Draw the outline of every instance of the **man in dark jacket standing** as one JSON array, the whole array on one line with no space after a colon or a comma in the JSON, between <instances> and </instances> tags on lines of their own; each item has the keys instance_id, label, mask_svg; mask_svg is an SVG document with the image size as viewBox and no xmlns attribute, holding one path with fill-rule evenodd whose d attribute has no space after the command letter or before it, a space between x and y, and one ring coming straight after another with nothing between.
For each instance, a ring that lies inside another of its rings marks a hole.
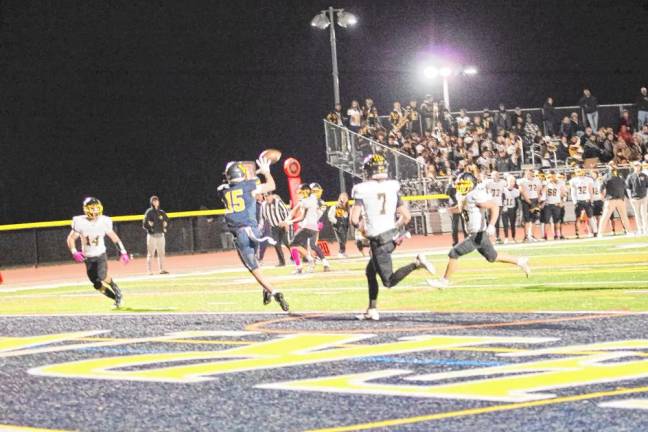
<instances>
[{"instance_id":1,"label":"man in dark jacket standing","mask_svg":"<svg viewBox=\"0 0 648 432\"><path fill-rule=\"evenodd\" d=\"M551 137L555 134L556 116L555 110L552 97L548 97L546 101L543 106L543 122L545 135L551 136Z\"/></svg>"},{"instance_id":2,"label":"man in dark jacket standing","mask_svg":"<svg viewBox=\"0 0 648 432\"><path fill-rule=\"evenodd\" d=\"M640 130L648 121L648 89L645 87L641 87L639 95L636 102L636 107L638 115L638 124L637 129Z\"/></svg>"},{"instance_id":3,"label":"man in dark jacket standing","mask_svg":"<svg viewBox=\"0 0 648 432\"><path fill-rule=\"evenodd\" d=\"M600 238L603 236L603 231L608 221L615 210L618 212L624 227L624 233L627 234L629 229L629 223L627 215L627 211L625 202L626 190L626 184L623 178L619 175L617 165L613 162L609 162L608 167L609 171L602 183L601 190L604 195L605 203L604 201L603 215L600 217L597 237Z\"/></svg>"},{"instance_id":4,"label":"man in dark jacket standing","mask_svg":"<svg viewBox=\"0 0 648 432\"><path fill-rule=\"evenodd\" d=\"M151 261L157 252L159 269L160 274L169 274L165 267L165 234L167 230L169 219L166 213L160 209L160 202L158 197L154 195L149 200L151 207L145 212L143 220L143 229L147 231L147 270L149 274L153 274L152 269Z\"/></svg>"},{"instance_id":5,"label":"man in dark jacket standing","mask_svg":"<svg viewBox=\"0 0 648 432\"><path fill-rule=\"evenodd\" d=\"M632 164L633 171L626 179L626 187L635 216L635 222L637 229L636 235L648 235L648 199L647 195L648 185L648 175L642 172L641 162L635 160Z\"/></svg>"},{"instance_id":6,"label":"man in dark jacket standing","mask_svg":"<svg viewBox=\"0 0 648 432\"><path fill-rule=\"evenodd\" d=\"M591 94L590 90L586 88L583 91L583 97L580 98L579 103L580 106L584 112L587 119L587 123L595 133L598 129L598 102L596 97Z\"/></svg>"}]
</instances>

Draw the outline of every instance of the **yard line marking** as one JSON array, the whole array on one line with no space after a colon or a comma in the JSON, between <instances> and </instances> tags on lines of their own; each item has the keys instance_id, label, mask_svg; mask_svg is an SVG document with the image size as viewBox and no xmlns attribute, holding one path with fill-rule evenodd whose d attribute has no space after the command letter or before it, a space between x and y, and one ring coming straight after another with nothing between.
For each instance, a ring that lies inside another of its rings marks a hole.
<instances>
[{"instance_id":1,"label":"yard line marking","mask_svg":"<svg viewBox=\"0 0 648 432\"><path fill-rule=\"evenodd\" d=\"M65 430L57 429L35 428L37 427L18 426L14 425L0 424L0 432L72 432Z\"/></svg>"},{"instance_id":2,"label":"yard line marking","mask_svg":"<svg viewBox=\"0 0 648 432\"><path fill-rule=\"evenodd\" d=\"M429 421L483 414L527 408L565 403L621 395L646 392L648 391L648 386L639 387L589 393L544 400L499 405L446 412L403 418L380 421L337 427L317 429L313 429L306 432L342 432L364 430L424 422Z\"/></svg>"},{"instance_id":3,"label":"yard line marking","mask_svg":"<svg viewBox=\"0 0 648 432\"><path fill-rule=\"evenodd\" d=\"M435 331L466 329L479 329L529 325L534 324L600 319L630 315L629 313L622 314L618 313L607 314L603 313L596 313L591 315L582 315L571 317L564 317L544 319L535 319L519 320L481 324L474 324L439 326L397 327L381 328L368 327L347 329L308 330L308 333L385 333ZM277 329L267 328L267 326L278 323L285 323L291 321L306 320L326 315L305 315L297 317L291 316L287 317L262 321L245 326L244 331L253 331L274 334L284 334L293 333L297 331L304 331L297 329Z\"/></svg>"}]
</instances>

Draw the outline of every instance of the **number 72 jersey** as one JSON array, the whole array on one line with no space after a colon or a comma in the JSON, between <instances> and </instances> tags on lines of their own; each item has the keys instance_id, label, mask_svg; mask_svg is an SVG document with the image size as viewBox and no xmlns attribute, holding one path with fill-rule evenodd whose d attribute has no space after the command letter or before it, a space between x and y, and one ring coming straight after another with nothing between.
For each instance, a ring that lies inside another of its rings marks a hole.
<instances>
[{"instance_id":1,"label":"number 72 jersey","mask_svg":"<svg viewBox=\"0 0 648 432\"><path fill-rule=\"evenodd\" d=\"M395 228L396 214L396 210L402 202L400 194L400 183L395 180L371 180L358 184L352 189L352 198L364 208L365 226L366 236L373 237Z\"/></svg>"}]
</instances>

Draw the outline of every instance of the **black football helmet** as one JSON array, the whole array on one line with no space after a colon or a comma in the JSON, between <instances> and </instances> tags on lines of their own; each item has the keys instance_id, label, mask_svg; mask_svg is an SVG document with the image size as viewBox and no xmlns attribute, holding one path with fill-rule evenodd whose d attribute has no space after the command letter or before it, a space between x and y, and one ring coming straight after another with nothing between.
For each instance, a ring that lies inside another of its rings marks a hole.
<instances>
[{"instance_id":1,"label":"black football helmet","mask_svg":"<svg viewBox=\"0 0 648 432\"><path fill-rule=\"evenodd\" d=\"M363 169L365 173L367 178L388 178L388 162L382 154L375 153L369 155L364 159L363 164Z\"/></svg>"},{"instance_id":2,"label":"black football helmet","mask_svg":"<svg viewBox=\"0 0 648 432\"><path fill-rule=\"evenodd\" d=\"M242 163L237 161L230 161L226 166L224 174L225 178L228 183L237 183L242 181L246 179L246 170Z\"/></svg>"},{"instance_id":3,"label":"black football helmet","mask_svg":"<svg viewBox=\"0 0 648 432\"><path fill-rule=\"evenodd\" d=\"M90 219L95 219L102 215L103 211L103 207L101 201L94 197L87 197L83 203L83 210L86 216Z\"/></svg>"},{"instance_id":4,"label":"black football helmet","mask_svg":"<svg viewBox=\"0 0 648 432\"><path fill-rule=\"evenodd\" d=\"M297 193L297 195L301 198L307 198L310 196L312 191L310 185L307 183L303 183L298 186Z\"/></svg>"}]
</instances>

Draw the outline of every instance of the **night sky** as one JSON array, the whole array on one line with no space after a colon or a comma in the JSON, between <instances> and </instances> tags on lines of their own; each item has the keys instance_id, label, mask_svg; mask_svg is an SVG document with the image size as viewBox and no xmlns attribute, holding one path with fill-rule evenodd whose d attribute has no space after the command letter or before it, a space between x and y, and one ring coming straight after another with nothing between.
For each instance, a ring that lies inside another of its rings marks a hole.
<instances>
[{"instance_id":1,"label":"night sky","mask_svg":"<svg viewBox=\"0 0 648 432\"><path fill-rule=\"evenodd\" d=\"M68 218L81 212L81 200L90 194L102 199L107 215L143 213L151 194L159 194L166 211L222 207L214 196L227 160L254 159L263 148L274 147L303 161L305 180L322 182L328 199L336 195L338 172L325 164L322 117L333 107L329 33L309 27L311 18L331 3L315 1L42 1L0 1L0 128L0 224ZM502 102L509 106L541 106L546 95L554 95L557 105L574 105L587 85L602 104L635 101L640 86L648 83L648 1L391 1L341 1L330 5L342 7L358 16L358 26L347 29L337 28L341 92L344 109L353 98L373 97L381 113L387 113L393 101L431 93L440 99L441 83L420 80L420 66L435 53L446 53L461 63L477 65L480 75L453 80L450 84L452 108L482 109ZM275 170L284 197L286 180Z\"/></svg>"}]
</instances>

